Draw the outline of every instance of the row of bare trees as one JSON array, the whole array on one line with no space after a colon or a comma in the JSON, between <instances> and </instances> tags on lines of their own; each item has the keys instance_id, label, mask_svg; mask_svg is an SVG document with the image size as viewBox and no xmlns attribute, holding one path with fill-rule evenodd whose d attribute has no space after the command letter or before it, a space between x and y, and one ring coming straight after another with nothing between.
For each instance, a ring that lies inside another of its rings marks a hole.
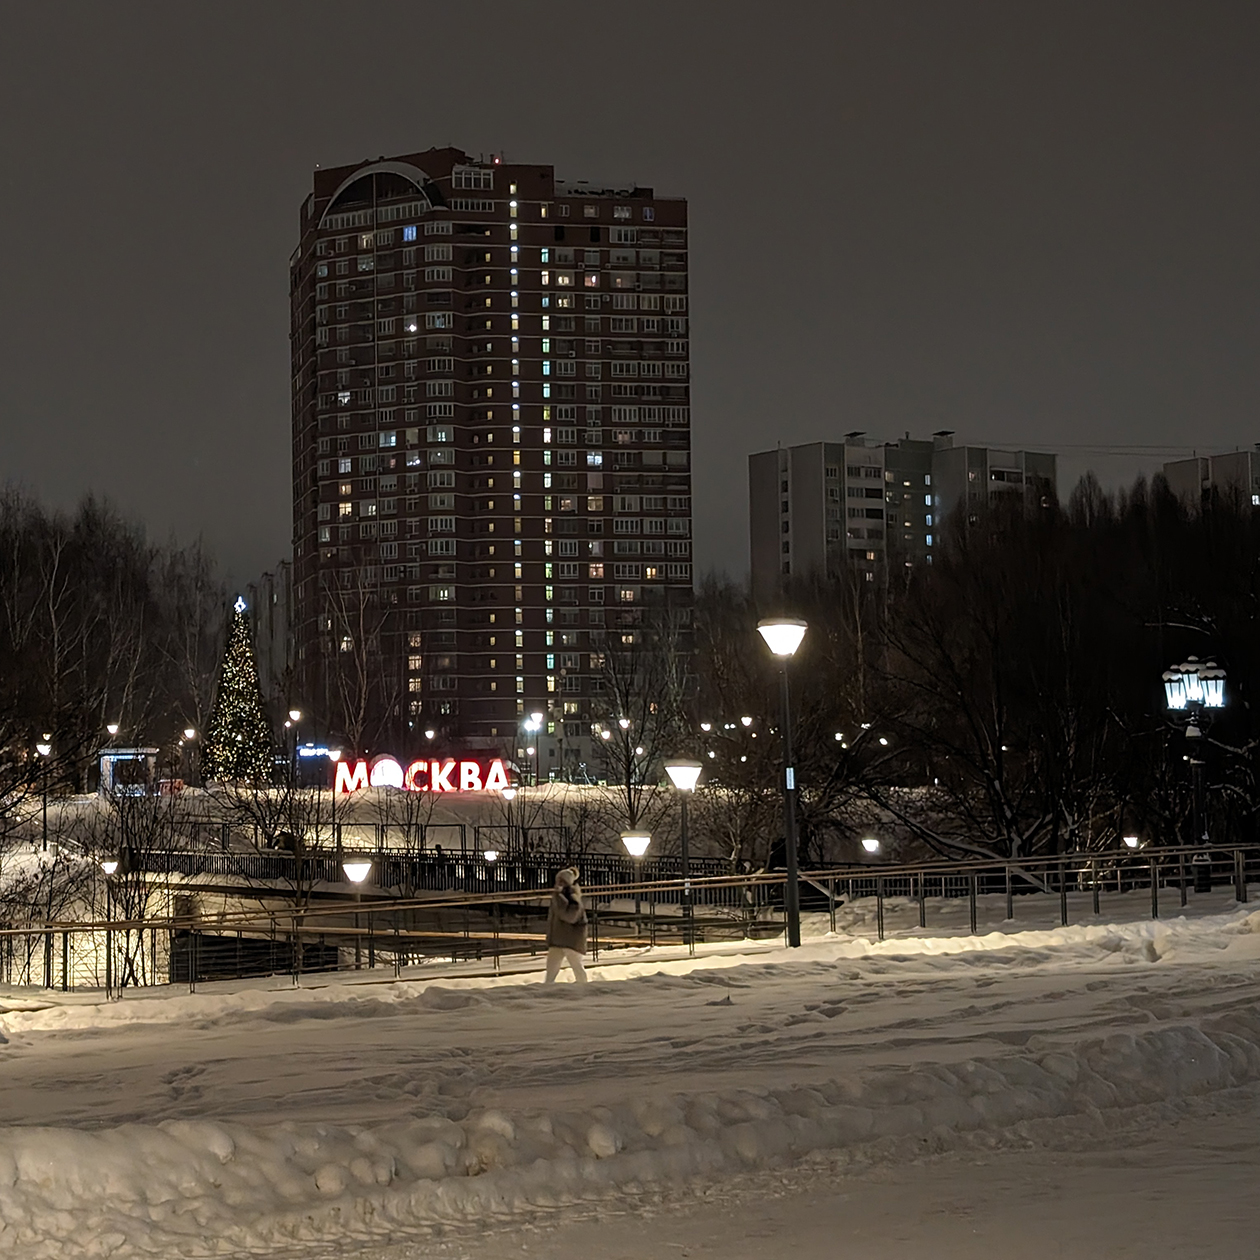
<instances>
[{"instance_id":1,"label":"row of bare trees","mask_svg":"<svg viewBox=\"0 0 1260 1260\"><path fill-rule=\"evenodd\" d=\"M855 570L789 586L776 608L756 608L744 588L709 582L697 606L698 699L688 745L709 763L713 798L706 832L709 844L756 863L776 857L779 756L774 670L754 634L758 614L789 611L810 622L804 645L792 664L803 841L808 859L853 857L856 837L874 827L904 847L943 856L1017 857L1109 846L1130 832L1161 843L1190 843L1190 757L1204 763L1213 839L1252 839L1260 812L1260 658L1260 515L1249 502L1220 499L1192 509L1177 501L1160 477L1111 496L1086 477L1066 504L1033 514L995 507L974 524L953 523L931 565L871 582ZM1214 658L1228 669L1228 708L1204 739L1189 743L1164 710L1161 672L1190 654Z\"/></svg>"},{"instance_id":2,"label":"row of bare trees","mask_svg":"<svg viewBox=\"0 0 1260 1260\"><path fill-rule=\"evenodd\" d=\"M142 741L167 748L185 725L200 728L210 708L225 624L225 593L212 561L201 547L158 546L101 502L88 497L73 514L51 513L26 494L10 489L0 495L0 838L9 834L31 799L48 785L54 793L82 790L110 724L118 723L119 742ZM46 738L52 751L42 759L35 750Z\"/></svg>"}]
</instances>

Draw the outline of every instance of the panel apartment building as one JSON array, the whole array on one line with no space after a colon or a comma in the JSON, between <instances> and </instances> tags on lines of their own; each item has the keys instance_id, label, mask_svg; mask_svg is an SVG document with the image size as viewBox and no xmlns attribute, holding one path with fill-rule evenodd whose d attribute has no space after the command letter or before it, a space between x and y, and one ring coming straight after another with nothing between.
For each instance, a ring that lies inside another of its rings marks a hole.
<instances>
[{"instance_id":1,"label":"panel apartment building","mask_svg":"<svg viewBox=\"0 0 1260 1260\"><path fill-rule=\"evenodd\" d=\"M523 717L541 711L548 726L537 742L540 772L562 773L586 758L607 641L632 642L662 607L689 610L692 598L687 203L638 186L595 187L558 181L551 166L480 160L446 147L315 172L291 266L294 529L293 594L297 673L304 703L329 716L370 711L361 739L418 742L427 730L449 745L511 751Z\"/></svg>"},{"instance_id":2,"label":"panel apartment building","mask_svg":"<svg viewBox=\"0 0 1260 1260\"><path fill-rule=\"evenodd\" d=\"M1241 506L1260 507L1260 443L1250 449L1243 449L1205 457L1193 457L1163 464L1163 473L1171 491L1187 505L1197 509L1217 498L1235 502Z\"/></svg>"},{"instance_id":3,"label":"panel apartment building","mask_svg":"<svg viewBox=\"0 0 1260 1260\"><path fill-rule=\"evenodd\" d=\"M1054 454L954 445L952 432L941 430L928 441L904 437L894 442L878 443L855 431L837 443L812 443L753 454L749 459L751 575L756 598L771 598L789 575L835 574L843 568L871 582L891 569L931 562L944 521L963 504L974 510L998 496L1019 493L1030 507L1048 504L1056 494L1057 472Z\"/></svg>"}]
</instances>

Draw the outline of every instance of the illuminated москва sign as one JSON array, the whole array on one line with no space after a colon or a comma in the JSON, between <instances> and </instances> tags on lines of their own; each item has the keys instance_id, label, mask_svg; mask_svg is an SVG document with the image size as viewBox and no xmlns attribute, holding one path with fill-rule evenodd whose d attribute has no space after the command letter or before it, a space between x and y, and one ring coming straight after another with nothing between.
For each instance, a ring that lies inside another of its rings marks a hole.
<instances>
[{"instance_id":1,"label":"illuminated \u043c\u043e\u0441\u043a\u0432\u0430 sign","mask_svg":"<svg viewBox=\"0 0 1260 1260\"><path fill-rule=\"evenodd\" d=\"M405 769L397 759L382 754L369 762L361 759L354 762L338 761L336 768L335 791L344 795L366 787L392 787L408 791L479 792L499 791L511 785L502 759L494 759L486 763L467 759L419 760L411 762Z\"/></svg>"}]
</instances>

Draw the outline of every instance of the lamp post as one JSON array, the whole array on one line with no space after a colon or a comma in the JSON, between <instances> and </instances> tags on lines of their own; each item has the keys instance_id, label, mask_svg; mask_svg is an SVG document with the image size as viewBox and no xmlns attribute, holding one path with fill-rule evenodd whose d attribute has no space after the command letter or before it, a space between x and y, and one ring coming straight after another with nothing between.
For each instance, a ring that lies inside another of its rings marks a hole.
<instances>
[{"instance_id":1,"label":"lamp post","mask_svg":"<svg viewBox=\"0 0 1260 1260\"><path fill-rule=\"evenodd\" d=\"M297 749L299 740L298 727L303 715L299 709L291 708L288 712L288 720L285 724L291 732L290 775L290 789L296 788L297 783Z\"/></svg>"},{"instance_id":2,"label":"lamp post","mask_svg":"<svg viewBox=\"0 0 1260 1260\"><path fill-rule=\"evenodd\" d=\"M680 793L681 815L680 864L683 884L682 905L684 920L684 938L690 952L694 952L693 912L689 875L688 799L695 792L702 769L701 762L688 759L672 759L665 763L665 769L674 787Z\"/></svg>"},{"instance_id":3,"label":"lamp post","mask_svg":"<svg viewBox=\"0 0 1260 1260\"><path fill-rule=\"evenodd\" d=\"M639 831L622 832L621 838L624 846L636 865L635 880L637 886L641 882L641 861L646 853L651 841L650 833ZM641 914L641 894L636 886L635 901L636 935L641 932L640 918Z\"/></svg>"},{"instance_id":4,"label":"lamp post","mask_svg":"<svg viewBox=\"0 0 1260 1260\"><path fill-rule=\"evenodd\" d=\"M105 876L107 900L106 913L106 945L105 976L106 998L110 999L112 988L112 886L111 880L119 865L117 860L110 859L101 861L100 866Z\"/></svg>"},{"instance_id":5,"label":"lamp post","mask_svg":"<svg viewBox=\"0 0 1260 1260\"><path fill-rule=\"evenodd\" d=\"M501 797L504 802L507 815L507 849L510 854L515 849L515 815L513 803L517 796L517 787L509 786L500 790ZM521 850L523 856L523 847L522 843Z\"/></svg>"},{"instance_id":6,"label":"lamp post","mask_svg":"<svg viewBox=\"0 0 1260 1260\"><path fill-rule=\"evenodd\" d=\"M340 837L336 822L336 768L342 757L342 749L331 749L328 755L332 768L333 782L330 786L330 824L335 846L339 855L341 850ZM319 839L318 826L319 828L318 807L317 801L316 829L316 841L318 846Z\"/></svg>"},{"instance_id":7,"label":"lamp post","mask_svg":"<svg viewBox=\"0 0 1260 1260\"><path fill-rule=\"evenodd\" d=\"M185 751L188 759L188 774L190 785L195 786L196 771L195 758L196 754L195 745L198 733L193 726L185 727L183 733Z\"/></svg>"},{"instance_id":8,"label":"lamp post","mask_svg":"<svg viewBox=\"0 0 1260 1260\"><path fill-rule=\"evenodd\" d=\"M46 733L36 745L36 749L41 759L42 829L42 851L46 852L48 848L47 805L47 769L48 759L52 751L51 734Z\"/></svg>"},{"instance_id":9,"label":"lamp post","mask_svg":"<svg viewBox=\"0 0 1260 1260\"><path fill-rule=\"evenodd\" d=\"M1225 671L1213 661L1201 661L1195 656L1189 656L1183 664L1171 666L1162 676L1167 707L1173 719L1184 723L1184 734L1187 741L1201 739L1215 717L1225 706ZM1195 756L1196 746L1192 745L1188 756L1193 772L1192 830L1196 842L1208 843L1210 830L1203 788L1203 759Z\"/></svg>"},{"instance_id":10,"label":"lamp post","mask_svg":"<svg viewBox=\"0 0 1260 1260\"><path fill-rule=\"evenodd\" d=\"M358 905L361 899L361 886L371 872L372 862L365 860L347 860L342 863L343 872L354 888L354 899L356 906L354 918L355 936L355 970L361 969L361 937L359 933L360 923Z\"/></svg>"},{"instance_id":11,"label":"lamp post","mask_svg":"<svg viewBox=\"0 0 1260 1260\"><path fill-rule=\"evenodd\" d=\"M523 723L523 728L528 735L535 735L542 730L544 715L541 711L533 711ZM525 752L533 761L531 774L533 786L538 784L537 754L539 741L535 740L533 745L526 747Z\"/></svg>"},{"instance_id":12,"label":"lamp post","mask_svg":"<svg viewBox=\"0 0 1260 1260\"><path fill-rule=\"evenodd\" d=\"M801 942L796 818L795 811L795 773L793 760L788 662L798 649L808 626L803 620L791 618L774 618L758 621L758 630L772 654L780 661L784 775L783 785L785 826L786 871L785 907L789 947L799 947Z\"/></svg>"}]
</instances>

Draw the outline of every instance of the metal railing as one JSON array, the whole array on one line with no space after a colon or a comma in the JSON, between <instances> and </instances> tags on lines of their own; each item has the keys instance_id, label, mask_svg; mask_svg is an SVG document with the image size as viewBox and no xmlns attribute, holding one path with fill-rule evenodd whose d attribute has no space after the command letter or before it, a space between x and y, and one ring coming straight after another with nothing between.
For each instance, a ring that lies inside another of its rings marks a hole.
<instances>
[{"instance_id":1,"label":"metal railing","mask_svg":"<svg viewBox=\"0 0 1260 1260\"><path fill-rule=\"evenodd\" d=\"M348 969L402 968L433 959L490 961L497 969L504 959L545 949L545 919L554 871L569 861L557 853L540 862L448 861L425 855L378 853L372 882L354 900L334 855L300 858L277 854L173 853L121 877L188 889L191 877L239 878L238 908L209 916L188 913L160 918L63 921L0 929L0 982L64 989L124 987L254 976ZM1026 909L1054 907L1063 926L1072 916L1100 916L1104 900L1120 894L1130 915L1137 904L1152 917L1187 906L1191 896L1227 887L1239 904L1248 901L1248 883L1260 881L1260 845L1108 851L1022 859L841 866L802 871L802 904L806 913L826 914L835 932L841 905L873 911L875 938L926 931L933 911L955 931L956 914L941 915L940 905L966 900L969 931L978 931L980 902L1016 924ZM582 860L592 951L660 945L687 947L730 939L772 938L783 932L784 875L779 872L735 874L708 869L683 884L670 860L643 861L591 854ZM298 897L282 872L304 862L324 885ZM889 932L890 907L900 921Z\"/></svg>"}]
</instances>

